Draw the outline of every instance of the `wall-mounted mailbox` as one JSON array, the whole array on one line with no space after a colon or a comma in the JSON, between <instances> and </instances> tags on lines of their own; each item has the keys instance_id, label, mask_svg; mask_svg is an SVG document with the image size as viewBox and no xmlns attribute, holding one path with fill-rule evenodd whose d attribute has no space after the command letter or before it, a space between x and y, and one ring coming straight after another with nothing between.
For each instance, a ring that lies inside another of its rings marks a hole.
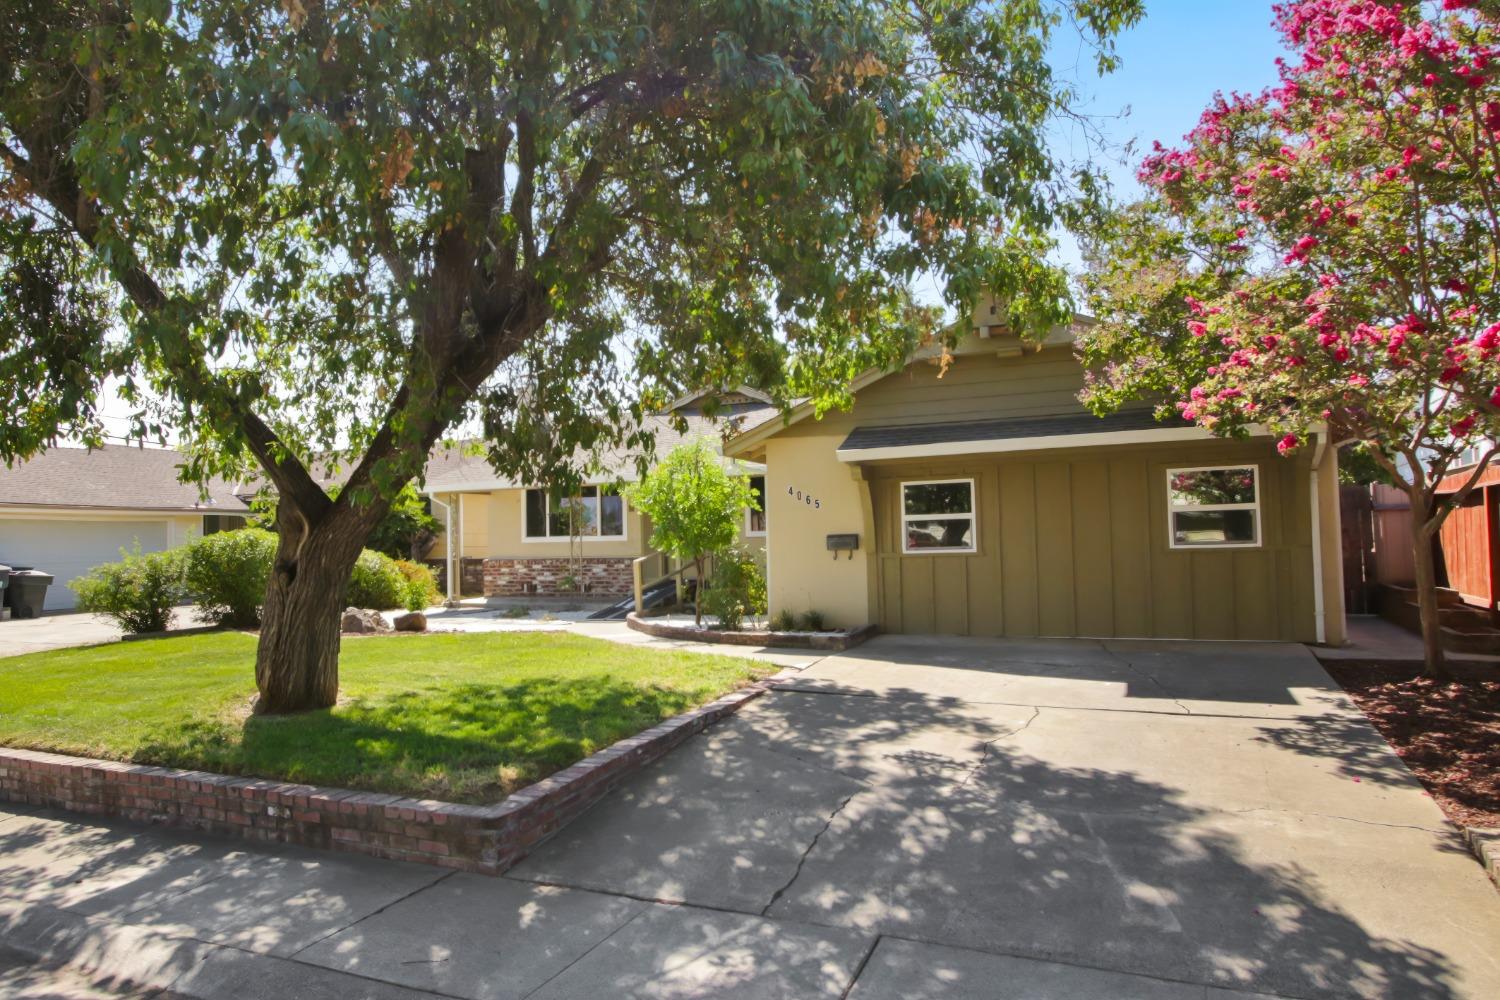
<instances>
[{"instance_id":1,"label":"wall-mounted mailbox","mask_svg":"<svg viewBox=\"0 0 1500 1000\"><path fill-rule=\"evenodd\" d=\"M849 558L853 559L853 552L858 549L859 535L855 533L844 533L840 534L827 534L826 539L826 548L833 552L836 561L840 552L849 552Z\"/></svg>"}]
</instances>

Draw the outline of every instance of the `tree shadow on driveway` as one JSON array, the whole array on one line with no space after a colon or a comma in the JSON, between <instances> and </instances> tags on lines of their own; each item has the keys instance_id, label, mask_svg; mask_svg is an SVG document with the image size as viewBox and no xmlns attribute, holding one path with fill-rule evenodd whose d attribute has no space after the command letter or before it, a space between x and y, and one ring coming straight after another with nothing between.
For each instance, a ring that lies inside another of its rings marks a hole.
<instances>
[{"instance_id":1,"label":"tree shadow on driveway","mask_svg":"<svg viewBox=\"0 0 1500 1000\"><path fill-rule=\"evenodd\" d=\"M757 913L780 919L1224 987L1313 996L1442 997L1496 995L1500 970L1479 939L1500 931L1500 909L1465 880L1448 896L1451 858L1432 832L1345 824L1346 830L1266 810L1218 811L1186 803L1183 791L1131 773L1125 760L1112 767L1061 767L1023 752L1034 709L969 705L960 699L895 688L882 698L784 691L767 697L624 785L514 871L513 877ZM1478 919L1471 935L1453 935L1449 919L1455 906ZM1399 847L1402 863L1381 869L1380 845Z\"/></svg>"}]
</instances>

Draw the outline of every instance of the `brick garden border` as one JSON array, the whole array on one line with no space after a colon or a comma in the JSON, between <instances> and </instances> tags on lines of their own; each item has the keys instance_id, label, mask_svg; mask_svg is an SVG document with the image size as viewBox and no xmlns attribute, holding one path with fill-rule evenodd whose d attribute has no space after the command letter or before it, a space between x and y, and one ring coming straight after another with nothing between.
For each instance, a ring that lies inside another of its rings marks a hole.
<instances>
[{"instance_id":1,"label":"brick garden border","mask_svg":"<svg viewBox=\"0 0 1500 1000\"><path fill-rule=\"evenodd\" d=\"M229 835L252 840L343 850L388 859L417 862L494 875L502 873L633 773L660 758L693 735L731 714L773 686L763 679L618 742L491 805L469 805L124 763L0 747L0 800Z\"/></svg>"},{"instance_id":2,"label":"brick garden border","mask_svg":"<svg viewBox=\"0 0 1500 1000\"><path fill-rule=\"evenodd\" d=\"M770 647L799 648L828 651L842 651L863 643L878 632L877 626L868 624L852 629L827 632L787 632L764 630L743 630L727 631L672 624L640 617L631 612L626 619L628 627L655 637L710 643Z\"/></svg>"}]
</instances>

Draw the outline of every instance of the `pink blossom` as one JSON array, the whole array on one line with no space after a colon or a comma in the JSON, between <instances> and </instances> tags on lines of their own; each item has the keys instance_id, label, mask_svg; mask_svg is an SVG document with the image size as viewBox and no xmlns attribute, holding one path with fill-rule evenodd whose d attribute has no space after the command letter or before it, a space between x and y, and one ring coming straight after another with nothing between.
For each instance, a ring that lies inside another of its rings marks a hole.
<instances>
[{"instance_id":1,"label":"pink blossom","mask_svg":"<svg viewBox=\"0 0 1500 1000\"><path fill-rule=\"evenodd\" d=\"M1278 452L1284 455L1294 450L1299 444L1299 439L1295 434L1289 433L1277 442L1277 448Z\"/></svg>"}]
</instances>

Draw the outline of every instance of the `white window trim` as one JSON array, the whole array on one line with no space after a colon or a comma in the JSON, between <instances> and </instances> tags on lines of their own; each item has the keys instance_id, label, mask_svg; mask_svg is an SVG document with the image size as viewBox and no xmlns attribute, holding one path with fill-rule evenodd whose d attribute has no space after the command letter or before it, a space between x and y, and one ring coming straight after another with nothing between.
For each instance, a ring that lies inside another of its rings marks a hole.
<instances>
[{"instance_id":1,"label":"white window trim","mask_svg":"<svg viewBox=\"0 0 1500 1000\"><path fill-rule=\"evenodd\" d=\"M525 487L522 492L521 502L522 514L522 543L529 544L565 543L570 541L572 536L564 535L546 535L534 536L530 534L529 516L527 504L527 494L534 489L546 490L546 487ZM630 506L622 494L616 494L620 496L622 515L622 533L612 535L581 535L577 537L584 543L629 541L629 520ZM594 488L601 491L606 484L585 483L581 489Z\"/></svg>"},{"instance_id":2,"label":"white window trim","mask_svg":"<svg viewBox=\"0 0 1500 1000\"><path fill-rule=\"evenodd\" d=\"M972 554L977 552L978 535L977 490L974 478L903 481L899 483L897 499L899 506L902 554L907 555L929 555ZM957 483L968 484L972 509L967 513L945 514L925 514L908 515L905 509L905 489L910 486L944 485ZM909 535L906 529L907 522L912 520L967 520L971 522L970 543L968 547L909 548Z\"/></svg>"},{"instance_id":3,"label":"white window trim","mask_svg":"<svg viewBox=\"0 0 1500 1000\"><path fill-rule=\"evenodd\" d=\"M769 522L767 504L769 493L769 486L767 478L763 475L750 475L748 479L760 478L763 485L761 499L762 510L760 512L768 527ZM744 528L743 533L745 537L767 537L768 532L766 529L758 530L751 529L752 517L755 512L748 507L745 512Z\"/></svg>"},{"instance_id":4,"label":"white window trim","mask_svg":"<svg viewBox=\"0 0 1500 1000\"><path fill-rule=\"evenodd\" d=\"M1218 465L1170 468L1166 470L1167 539L1170 548L1180 550L1235 549L1259 548L1262 544L1262 512L1259 491L1261 472L1258 462ZM1174 475L1196 472L1230 471L1249 468L1253 473L1254 500L1250 503L1230 504L1174 504L1172 498L1172 483ZM1254 540L1247 542L1221 542L1177 543L1174 513L1180 512L1217 511L1248 510L1253 511Z\"/></svg>"}]
</instances>

